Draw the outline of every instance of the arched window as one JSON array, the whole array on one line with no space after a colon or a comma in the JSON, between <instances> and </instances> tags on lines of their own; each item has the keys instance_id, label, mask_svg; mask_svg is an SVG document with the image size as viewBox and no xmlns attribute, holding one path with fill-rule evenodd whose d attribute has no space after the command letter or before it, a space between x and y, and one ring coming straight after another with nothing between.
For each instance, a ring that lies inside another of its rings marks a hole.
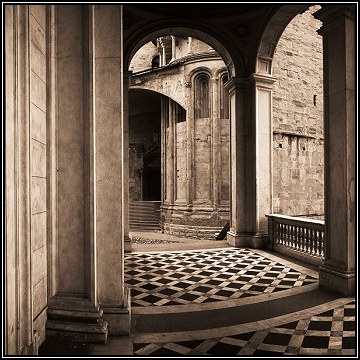
<instances>
[{"instance_id":1,"label":"arched window","mask_svg":"<svg viewBox=\"0 0 360 360\"><path fill-rule=\"evenodd\" d=\"M228 92L225 88L225 84L228 80L228 74L226 73L221 75L220 80L220 119L228 119L229 117L229 97Z\"/></svg>"},{"instance_id":2,"label":"arched window","mask_svg":"<svg viewBox=\"0 0 360 360\"><path fill-rule=\"evenodd\" d=\"M154 68L159 67L160 63L160 59L159 55L157 55L153 57L152 62L152 68Z\"/></svg>"},{"instance_id":3,"label":"arched window","mask_svg":"<svg viewBox=\"0 0 360 360\"><path fill-rule=\"evenodd\" d=\"M195 110L195 119L202 118L208 118L210 113L209 108L209 79L208 75L204 74L198 74L195 79Z\"/></svg>"}]
</instances>

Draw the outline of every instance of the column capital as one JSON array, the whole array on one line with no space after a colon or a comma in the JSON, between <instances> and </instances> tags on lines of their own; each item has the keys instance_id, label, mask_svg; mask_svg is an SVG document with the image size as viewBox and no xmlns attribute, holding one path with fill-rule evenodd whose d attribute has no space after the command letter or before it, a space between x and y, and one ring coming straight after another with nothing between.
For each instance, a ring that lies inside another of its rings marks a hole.
<instances>
[{"instance_id":1,"label":"column capital","mask_svg":"<svg viewBox=\"0 0 360 360\"><path fill-rule=\"evenodd\" d=\"M252 80L251 77L246 78L236 77L231 77L225 84L225 89L229 91L230 92L234 91L236 89L246 89L251 88L252 84Z\"/></svg>"},{"instance_id":2,"label":"column capital","mask_svg":"<svg viewBox=\"0 0 360 360\"><path fill-rule=\"evenodd\" d=\"M228 80L225 85L225 88L231 92L235 90L236 89L247 89L252 88L254 84L257 86L267 87L267 88L271 89L273 85L277 80L277 78L275 78L271 75L265 74L259 74L255 73L250 76L246 78L237 77L233 77Z\"/></svg>"},{"instance_id":3,"label":"column capital","mask_svg":"<svg viewBox=\"0 0 360 360\"><path fill-rule=\"evenodd\" d=\"M355 21L355 5L348 5L350 4L344 5L332 4L330 5L322 5L322 8L314 13L313 16L318 20L322 21L323 25L318 31L319 35L323 35L324 31L326 31L333 26L340 20L344 18L348 18Z\"/></svg>"},{"instance_id":4,"label":"column capital","mask_svg":"<svg viewBox=\"0 0 360 360\"><path fill-rule=\"evenodd\" d=\"M255 73L250 76L251 80L252 79L256 86L259 86L263 88L272 89L273 85L273 84L278 80L271 75L267 74L259 74Z\"/></svg>"}]
</instances>

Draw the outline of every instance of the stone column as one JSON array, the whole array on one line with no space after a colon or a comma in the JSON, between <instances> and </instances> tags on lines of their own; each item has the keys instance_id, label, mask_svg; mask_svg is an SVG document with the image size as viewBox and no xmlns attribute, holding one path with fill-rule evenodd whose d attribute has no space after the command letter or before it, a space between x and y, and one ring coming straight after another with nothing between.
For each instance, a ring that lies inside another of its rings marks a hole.
<instances>
[{"instance_id":1,"label":"stone column","mask_svg":"<svg viewBox=\"0 0 360 360\"><path fill-rule=\"evenodd\" d=\"M251 110L253 102L251 83L248 79L233 78L228 81L226 88L229 92L230 141L230 219L230 230L227 235L227 240L230 245L235 246L249 246L251 240L253 219L252 212L246 212L246 205L253 206L251 197L252 187L250 183L252 177L248 180L251 168L247 170L248 160L246 157L249 146L247 146L249 142L251 119Z\"/></svg>"},{"instance_id":2,"label":"stone column","mask_svg":"<svg viewBox=\"0 0 360 360\"><path fill-rule=\"evenodd\" d=\"M227 237L228 243L233 246L241 247L243 246L257 248L266 246L267 240L267 221L265 214L271 212L271 101L271 86L274 79L264 76L255 75L247 79L232 78L226 85L229 91L230 113L230 206L231 212L230 221L231 227Z\"/></svg>"},{"instance_id":3,"label":"stone column","mask_svg":"<svg viewBox=\"0 0 360 360\"><path fill-rule=\"evenodd\" d=\"M171 36L172 44L172 57L170 61L171 62L175 60L176 58L176 40L175 36Z\"/></svg>"},{"instance_id":4,"label":"stone column","mask_svg":"<svg viewBox=\"0 0 360 360\"><path fill-rule=\"evenodd\" d=\"M30 195L32 190L35 196L39 194L39 188L31 188L31 167L30 146L31 142L30 125L30 67L29 54L30 44L29 21L29 6L23 5L5 5L5 47L6 53L5 66L5 83L6 87L5 108L6 135L5 142L6 160L5 164L6 178L6 193L5 208L6 220L5 227L6 235L4 240L6 245L5 259L6 264L5 301L6 310L4 315L5 319L5 332L6 336L5 347L6 355L35 355L33 327L33 310L32 306L33 294L31 265L32 261L31 222L32 199Z\"/></svg>"},{"instance_id":5,"label":"stone column","mask_svg":"<svg viewBox=\"0 0 360 360\"><path fill-rule=\"evenodd\" d=\"M253 116L254 121L252 141L252 147L254 170L254 178L255 192L254 196L255 206L253 209L254 213L254 217L252 241L253 248L268 246L268 221L265 215L272 213L272 120L272 92L275 79L270 76L254 74L253 78L255 89L255 113Z\"/></svg>"},{"instance_id":6,"label":"stone column","mask_svg":"<svg viewBox=\"0 0 360 360\"><path fill-rule=\"evenodd\" d=\"M162 58L161 56L162 61L161 62L161 66L165 66L166 64L166 52L165 45L162 40L161 38L161 44Z\"/></svg>"},{"instance_id":7,"label":"stone column","mask_svg":"<svg viewBox=\"0 0 360 360\"><path fill-rule=\"evenodd\" d=\"M92 5L93 14L94 58L94 101L95 135L96 199L96 273L97 299L104 312L104 317L109 323L109 335L128 335L130 330L130 298L124 282L124 181L126 168L123 160L126 156L124 151L123 82L122 35L122 6L116 5Z\"/></svg>"},{"instance_id":8,"label":"stone column","mask_svg":"<svg viewBox=\"0 0 360 360\"><path fill-rule=\"evenodd\" d=\"M177 195L178 179L177 158L177 122L176 124L178 114L178 110L177 103L170 99L170 103L171 113L170 121L172 125L173 137L173 145L172 149L173 163L173 174L172 185L173 199L172 204L175 204L177 201Z\"/></svg>"},{"instance_id":9,"label":"stone column","mask_svg":"<svg viewBox=\"0 0 360 360\"><path fill-rule=\"evenodd\" d=\"M168 183L167 174L167 142L166 133L168 112L166 111L168 99L164 96L161 96L161 208L160 217L161 231L164 232L163 215L162 216L164 206L167 201L167 181Z\"/></svg>"},{"instance_id":10,"label":"stone column","mask_svg":"<svg viewBox=\"0 0 360 360\"><path fill-rule=\"evenodd\" d=\"M188 54L192 54L193 53L192 50L192 37L188 37Z\"/></svg>"},{"instance_id":11,"label":"stone column","mask_svg":"<svg viewBox=\"0 0 360 360\"><path fill-rule=\"evenodd\" d=\"M124 212L124 252L127 253L131 252L132 248L131 238L129 232L129 173L129 98L128 100L130 80L132 73L131 71L124 71L123 78L124 89L123 90L123 125L124 147L123 159L125 172L124 173Z\"/></svg>"},{"instance_id":12,"label":"stone column","mask_svg":"<svg viewBox=\"0 0 360 360\"><path fill-rule=\"evenodd\" d=\"M220 118L220 112L219 108L220 102L220 97L219 78L213 78L211 82L212 86L212 114L213 119L211 123L212 129L212 145L211 149L212 153L212 175L213 179L212 200L212 204L214 211L217 211L219 206L220 183L221 175L220 163L221 155L221 142L220 135L221 137Z\"/></svg>"},{"instance_id":13,"label":"stone column","mask_svg":"<svg viewBox=\"0 0 360 360\"><path fill-rule=\"evenodd\" d=\"M51 158L48 167L51 181L56 181L56 186L52 186L51 202L56 198L56 206L51 206L51 211L56 211L56 223L48 223L54 227L50 232L58 238L50 245L57 247L49 251L49 261L51 281L47 315L46 332L47 338L71 340L86 342L106 342L108 331L108 323L103 320L103 310L99 307L97 295L96 272L96 234L95 137L94 102L92 101L94 92L93 61L93 10L87 6L56 6L53 26L56 33L51 39L57 43L51 53L56 55L56 59L50 61L50 66L56 75L50 79L51 88L49 94L56 98L51 100L49 118L49 139L56 142L56 159ZM52 132L56 126L56 137Z\"/></svg>"},{"instance_id":14,"label":"stone column","mask_svg":"<svg viewBox=\"0 0 360 360\"><path fill-rule=\"evenodd\" d=\"M325 260L319 271L319 278L320 286L333 292L339 293L345 296L355 295L355 241L356 229L355 206L355 114L356 42L355 5L324 5L324 7L313 15L324 23L319 32L323 37L324 77L324 112L325 174L324 178L325 186Z\"/></svg>"},{"instance_id":15,"label":"stone column","mask_svg":"<svg viewBox=\"0 0 360 360\"><path fill-rule=\"evenodd\" d=\"M194 102L194 96L193 92L191 79L187 79L185 86L187 94L188 103L187 120L187 155L187 191L186 200L188 209L191 210L194 196L193 192L194 186L194 156L193 158L194 150L194 128L195 124L194 115L194 111L192 111ZM189 44L192 38L189 37Z\"/></svg>"},{"instance_id":16,"label":"stone column","mask_svg":"<svg viewBox=\"0 0 360 360\"><path fill-rule=\"evenodd\" d=\"M173 206L175 198L174 192L176 171L175 164L174 152L175 132L175 128L174 130L175 125L174 120L175 122L174 115L173 104L170 98L168 104L169 128L169 136L167 146L167 150L169 162L168 165L168 174L167 181L169 194L168 197L170 206Z\"/></svg>"}]
</instances>

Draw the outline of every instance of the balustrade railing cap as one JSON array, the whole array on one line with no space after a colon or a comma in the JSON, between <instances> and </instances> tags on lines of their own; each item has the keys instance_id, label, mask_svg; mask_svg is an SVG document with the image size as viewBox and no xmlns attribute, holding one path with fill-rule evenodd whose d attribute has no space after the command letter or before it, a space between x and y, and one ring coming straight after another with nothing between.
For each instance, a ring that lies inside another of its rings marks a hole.
<instances>
[{"instance_id":1,"label":"balustrade railing cap","mask_svg":"<svg viewBox=\"0 0 360 360\"><path fill-rule=\"evenodd\" d=\"M325 224L325 221L323 220L319 220L307 218L290 216L286 215L278 214L266 214L265 216L269 218L274 218L292 220L299 222L298 221L306 223L311 223L323 225Z\"/></svg>"}]
</instances>

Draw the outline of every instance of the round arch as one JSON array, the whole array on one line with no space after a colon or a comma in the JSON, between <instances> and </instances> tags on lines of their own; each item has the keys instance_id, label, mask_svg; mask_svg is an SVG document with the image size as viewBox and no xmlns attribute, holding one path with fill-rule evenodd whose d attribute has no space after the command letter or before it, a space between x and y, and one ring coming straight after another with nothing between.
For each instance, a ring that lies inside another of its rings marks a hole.
<instances>
[{"instance_id":1,"label":"round arch","mask_svg":"<svg viewBox=\"0 0 360 360\"><path fill-rule=\"evenodd\" d=\"M282 5L275 13L267 24L262 34L257 53L255 72L265 74L272 75L272 63L275 50L278 42L283 32L292 19L299 14L300 14L307 10L312 4L302 4L296 5L293 4L289 5Z\"/></svg>"},{"instance_id":2,"label":"round arch","mask_svg":"<svg viewBox=\"0 0 360 360\"><path fill-rule=\"evenodd\" d=\"M133 93L138 92L142 92L142 94L146 94L152 96L158 95L162 95L167 97L172 100L180 106L185 110L186 110L185 104L181 104L183 103L179 102L179 99L175 99L174 97L163 91L158 91L160 90L155 91L151 89L144 86L140 86L137 85L129 87L129 93L135 94Z\"/></svg>"},{"instance_id":3,"label":"round arch","mask_svg":"<svg viewBox=\"0 0 360 360\"><path fill-rule=\"evenodd\" d=\"M197 29L195 24L189 24L189 26L170 26L166 22L162 27L158 22L154 28L150 28L146 31L146 35L144 35L144 31L136 33L129 37L124 44L124 68L128 69L131 61L136 52L144 45L149 42L154 40L159 37L165 36L170 34L175 36L184 37L192 37L204 42L213 48L223 60L229 73L230 77L235 77L240 72L239 68L243 66L243 60L239 54L236 55L230 51L216 38L208 33L201 30Z\"/></svg>"}]
</instances>

